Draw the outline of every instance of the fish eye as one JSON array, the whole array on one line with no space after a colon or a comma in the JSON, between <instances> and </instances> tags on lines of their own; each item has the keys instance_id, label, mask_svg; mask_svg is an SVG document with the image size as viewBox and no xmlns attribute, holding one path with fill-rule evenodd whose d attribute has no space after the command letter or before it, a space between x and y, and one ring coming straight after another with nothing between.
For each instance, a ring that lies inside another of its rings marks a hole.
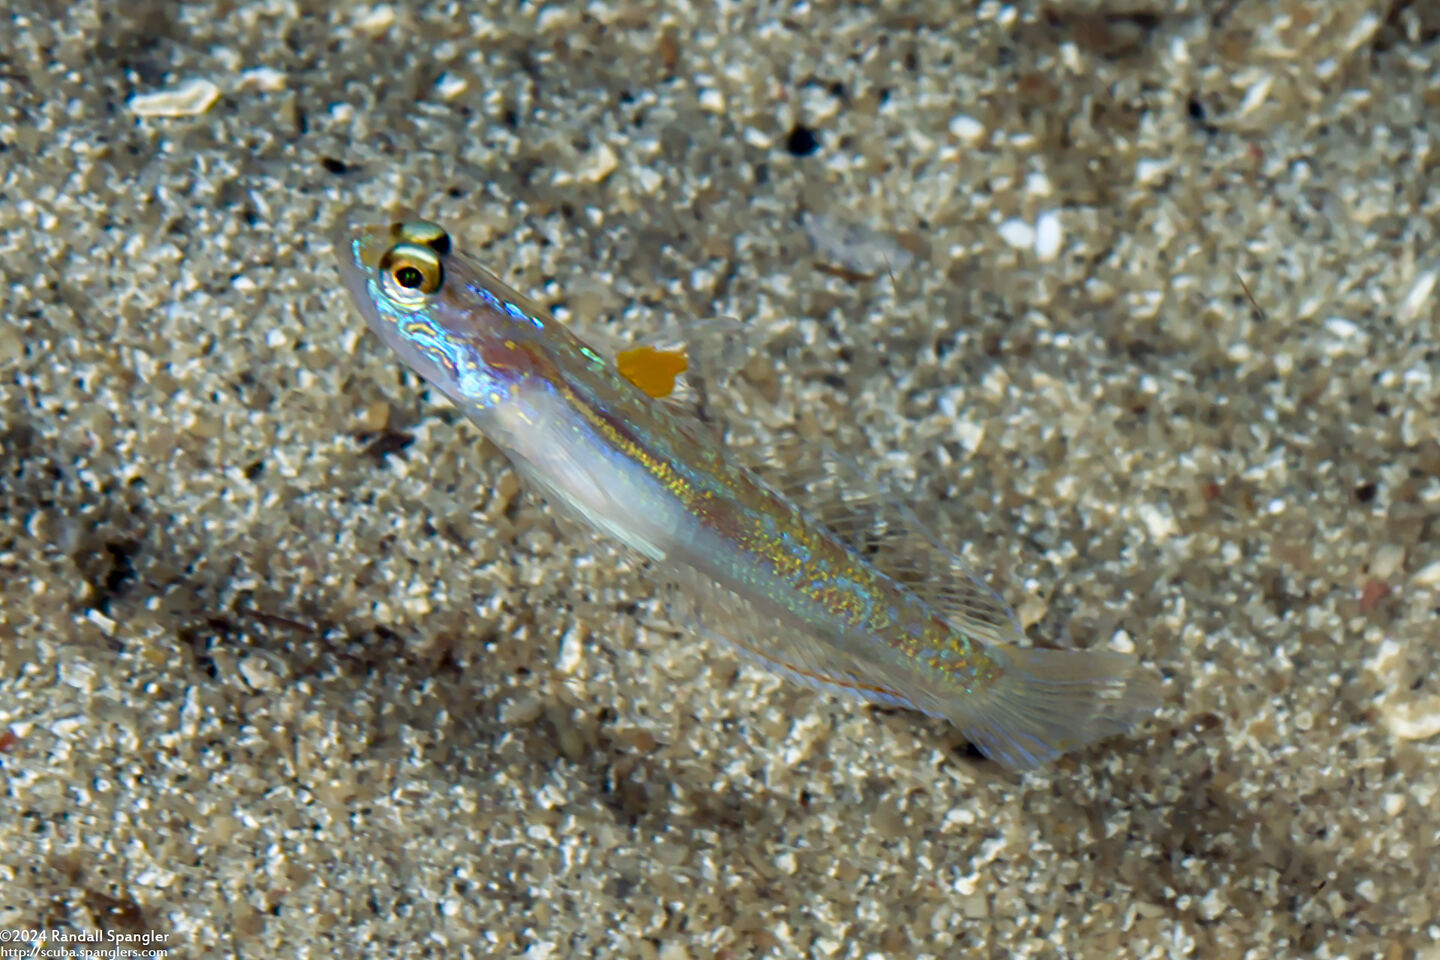
<instances>
[{"instance_id":1,"label":"fish eye","mask_svg":"<svg viewBox=\"0 0 1440 960\"><path fill-rule=\"evenodd\" d=\"M445 277L440 257L432 246L403 242L393 246L382 255L377 266L380 283L386 294L400 303L411 304L419 303L440 290Z\"/></svg>"}]
</instances>

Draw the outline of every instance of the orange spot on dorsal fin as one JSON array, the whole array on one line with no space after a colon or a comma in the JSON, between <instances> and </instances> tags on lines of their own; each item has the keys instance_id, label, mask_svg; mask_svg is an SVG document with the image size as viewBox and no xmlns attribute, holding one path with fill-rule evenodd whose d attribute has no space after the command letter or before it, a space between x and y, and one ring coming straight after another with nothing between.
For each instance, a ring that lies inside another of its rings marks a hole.
<instances>
[{"instance_id":1,"label":"orange spot on dorsal fin","mask_svg":"<svg viewBox=\"0 0 1440 960\"><path fill-rule=\"evenodd\" d=\"M616 366L621 375L652 398L666 398L675 391L677 378L689 370L689 363L683 348L663 349L642 345L622 351L616 357Z\"/></svg>"}]
</instances>

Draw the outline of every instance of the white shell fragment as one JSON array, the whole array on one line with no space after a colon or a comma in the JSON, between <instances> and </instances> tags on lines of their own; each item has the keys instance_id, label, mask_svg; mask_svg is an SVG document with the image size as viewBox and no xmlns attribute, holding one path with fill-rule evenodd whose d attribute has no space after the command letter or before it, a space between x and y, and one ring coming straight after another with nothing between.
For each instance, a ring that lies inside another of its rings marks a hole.
<instances>
[{"instance_id":1,"label":"white shell fragment","mask_svg":"<svg viewBox=\"0 0 1440 960\"><path fill-rule=\"evenodd\" d=\"M220 88L210 80L194 79L171 88L146 94L137 94L131 98L128 105L132 112L142 117L176 117L200 115L209 110L221 96Z\"/></svg>"},{"instance_id":2,"label":"white shell fragment","mask_svg":"<svg viewBox=\"0 0 1440 960\"><path fill-rule=\"evenodd\" d=\"M1440 697L1432 697L1426 700L1388 707L1386 711L1386 721L1392 735L1400 740L1413 741L1427 740L1440 735Z\"/></svg>"},{"instance_id":3,"label":"white shell fragment","mask_svg":"<svg viewBox=\"0 0 1440 960\"><path fill-rule=\"evenodd\" d=\"M576 174L578 180L594 183L602 182L618 167L619 161L615 152L607 143L601 143L585 158Z\"/></svg>"},{"instance_id":4,"label":"white shell fragment","mask_svg":"<svg viewBox=\"0 0 1440 960\"><path fill-rule=\"evenodd\" d=\"M1059 215L1054 210L1048 210L1041 213L1036 221L1035 254L1041 262L1049 262L1056 259L1063 245L1063 237Z\"/></svg>"},{"instance_id":5,"label":"white shell fragment","mask_svg":"<svg viewBox=\"0 0 1440 960\"><path fill-rule=\"evenodd\" d=\"M268 67L263 66L246 70L241 75L241 85L247 87L253 87L264 92L278 92L286 89L288 81L287 75L281 71Z\"/></svg>"},{"instance_id":6,"label":"white shell fragment","mask_svg":"<svg viewBox=\"0 0 1440 960\"><path fill-rule=\"evenodd\" d=\"M392 6L387 4L379 4L361 13L354 22L355 29L374 38L382 35L386 32L396 23L397 17L396 12Z\"/></svg>"},{"instance_id":7,"label":"white shell fragment","mask_svg":"<svg viewBox=\"0 0 1440 960\"><path fill-rule=\"evenodd\" d=\"M1036 231L1029 223L1019 219L1011 219L1001 223L998 229L1001 237L1007 244L1017 249L1029 249L1034 247L1036 240Z\"/></svg>"},{"instance_id":8,"label":"white shell fragment","mask_svg":"<svg viewBox=\"0 0 1440 960\"><path fill-rule=\"evenodd\" d=\"M960 114L951 119L949 126L950 133L959 140L966 143L976 143L985 136L986 128L982 123L971 116Z\"/></svg>"},{"instance_id":9,"label":"white shell fragment","mask_svg":"<svg viewBox=\"0 0 1440 960\"><path fill-rule=\"evenodd\" d=\"M1383 25L1383 19L1373 11L1367 13L1358 19L1346 36L1342 45L1346 51L1354 51L1368 45Z\"/></svg>"},{"instance_id":10,"label":"white shell fragment","mask_svg":"<svg viewBox=\"0 0 1440 960\"><path fill-rule=\"evenodd\" d=\"M435 84L436 92L442 100L452 100L462 95L467 89L469 85L465 78L451 73L444 73L437 80Z\"/></svg>"},{"instance_id":11,"label":"white shell fragment","mask_svg":"<svg viewBox=\"0 0 1440 960\"><path fill-rule=\"evenodd\" d=\"M1397 320L1406 324L1412 323L1422 315L1435 288L1437 280L1437 271L1431 270L1420 275L1403 301L1397 313Z\"/></svg>"}]
</instances>

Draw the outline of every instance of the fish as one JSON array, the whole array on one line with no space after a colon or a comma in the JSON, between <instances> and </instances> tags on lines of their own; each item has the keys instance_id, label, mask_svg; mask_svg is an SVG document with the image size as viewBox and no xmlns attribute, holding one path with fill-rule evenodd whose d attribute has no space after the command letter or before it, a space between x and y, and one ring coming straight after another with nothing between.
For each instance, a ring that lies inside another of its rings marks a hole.
<instances>
[{"instance_id":1,"label":"fish","mask_svg":"<svg viewBox=\"0 0 1440 960\"><path fill-rule=\"evenodd\" d=\"M342 282L368 326L400 359L458 407L547 501L646 558L684 597L687 624L781 675L823 691L945 718L989 759L1014 770L1031 769L1081 747L1128 731L1159 707L1159 678L1126 655L1115 651L1040 648L1024 644L1024 631L1004 602L900 502L864 495L837 498L843 510L806 506L757 465L744 463L719 433L678 399L677 385L694 359L683 350L642 345L616 352L595 347L485 268L438 223L352 209L334 227L333 241ZM850 477L837 454L803 484L809 490L843 490Z\"/></svg>"}]
</instances>

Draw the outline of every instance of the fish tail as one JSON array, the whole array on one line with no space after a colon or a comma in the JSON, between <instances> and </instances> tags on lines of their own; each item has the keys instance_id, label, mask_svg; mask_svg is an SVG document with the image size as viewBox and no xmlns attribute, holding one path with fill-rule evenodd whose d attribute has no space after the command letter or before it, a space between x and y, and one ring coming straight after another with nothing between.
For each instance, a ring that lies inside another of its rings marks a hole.
<instances>
[{"instance_id":1,"label":"fish tail","mask_svg":"<svg viewBox=\"0 0 1440 960\"><path fill-rule=\"evenodd\" d=\"M986 756L1014 770L1035 767L1081 746L1125 731L1160 706L1158 677L1141 670L1133 659L1117 652L1039 649L997 645L986 650L1002 667L1002 673L993 685L952 701L948 716Z\"/></svg>"}]
</instances>

